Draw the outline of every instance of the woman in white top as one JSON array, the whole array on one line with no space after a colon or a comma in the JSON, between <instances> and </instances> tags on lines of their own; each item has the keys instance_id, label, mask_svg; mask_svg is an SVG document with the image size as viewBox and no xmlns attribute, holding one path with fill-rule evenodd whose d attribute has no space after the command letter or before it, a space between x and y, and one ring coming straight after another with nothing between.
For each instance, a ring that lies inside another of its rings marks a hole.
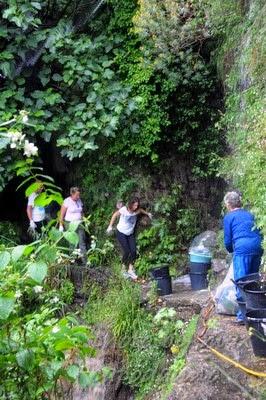
<instances>
[{"instance_id":1,"label":"woman in white top","mask_svg":"<svg viewBox=\"0 0 266 400\"><path fill-rule=\"evenodd\" d=\"M117 227L117 239L121 246L122 250L122 259L123 265L127 267L128 271L124 274L134 280L138 278L134 270L134 262L137 256L136 251L136 247L135 228L137 220L137 215L142 214L147 215L151 220L152 215L141 208L140 207L140 202L139 198L135 197L129 201L127 206L122 207L113 214L109 225L107 229L107 233L110 233L113 229L114 222L119 216L119 221Z\"/></svg>"},{"instance_id":2,"label":"woman in white top","mask_svg":"<svg viewBox=\"0 0 266 400\"><path fill-rule=\"evenodd\" d=\"M44 225L45 217L45 208L40 206L36 206L35 204L35 200L40 194L43 190L43 186L42 182L38 181L35 183L39 183L39 188L33 193L28 197L27 211L27 215L29 220L29 228L28 232L30 232L34 237L34 232L41 233L41 229Z\"/></svg>"},{"instance_id":3,"label":"woman in white top","mask_svg":"<svg viewBox=\"0 0 266 400\"><path fill-rule=\"evenodd\" d=\"M62 233L65 227L71 222L75 221L82 222L83 212L83 204L80 198L80 189L77 187L72 187L70 190L70 196L65 199L61 207L60 214L60 222L59 229ZM87 256L86 235L84 229L80 223L77 229L77 233L79 237L79 248L81 253L82 261L85 265L87 261Z\"/></svg>"}]
</instances>

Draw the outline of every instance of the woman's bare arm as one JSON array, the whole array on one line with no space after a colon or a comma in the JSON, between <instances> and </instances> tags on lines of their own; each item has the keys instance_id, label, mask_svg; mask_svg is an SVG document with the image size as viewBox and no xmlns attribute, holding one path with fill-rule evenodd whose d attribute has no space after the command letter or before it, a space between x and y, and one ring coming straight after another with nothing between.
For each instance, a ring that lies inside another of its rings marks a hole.
<instances>
[{"instance_id":1,"label":"woman's bare arm","mask_svg":"<svg viewBox=\"0 0 266 400\"><path fill-rule=\"evenodd\" d=\"M119 210L118 210L114 212L111 218L109 225L109 227L112 227L115 221L120 215L120 214Z\"/></svg>"},{"instance_id":2,"label":"woman's bare arm","mask_svg":"<svg viewBox=\"0 0 266 400\"><path fill-rule=\"evenodd\" d=\"M60 214L60 221L59 219L60 225L63 225L64 223L64 218L67 211L67 206L66 208L63 204L61 207Z\"/></svg>"}]
</instances>

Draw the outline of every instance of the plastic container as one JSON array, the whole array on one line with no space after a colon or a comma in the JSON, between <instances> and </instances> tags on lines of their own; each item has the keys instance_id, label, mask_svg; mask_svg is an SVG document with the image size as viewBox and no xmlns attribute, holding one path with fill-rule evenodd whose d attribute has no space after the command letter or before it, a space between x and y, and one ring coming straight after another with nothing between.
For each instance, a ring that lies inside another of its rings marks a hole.
<instances>
[{"instance_id":1,"label":"plastic container","mask_svg":"<svg viewBox=\"0 0 266 400\"><path fill-rule=\"evenodd\" d=\"M190 250L189 253L190 262L201 263L205 263L209 264L211 262L212 256L210 252L206 249L196 248L194 248Z\"/></svg>"},{"instance_id":2,"label":"plastic container","mask_svg":"<svg viewBox=\"0 0 266 400\"><path fill-rule=\"evenodd\" d=\"M191 286L192 290L199 290L206 289L208 286L207 272L194 272L196 273L192 273L188 274L190 275Z\"/></svg>"},{"instance_id":3,"label":"plastic container","mask_svg":"<svg viewBox=\"0 0 266 400\"><path fill-rule=\"evenodd\" d=\"M166 276L164 277L159 277L155 278L156 283L157 281L158 294L161 296L172 294L172 285L171 278L170 276Z\"/></svg>"},{"instance_id":4,"label":"plastic container","mask_svg":"<svg viewBox=\"0 0 266 400\"><path fill-rule=\"evenodd\" d=\"M211 263L202 263L190 262L190 272L193 273L203 272L207 273L207 272L211 267Z\"/></svg>"},{"instance_id":5,"label":"plastic container","mask_svg":"<svg viewBox=\"0 0 266 400\"><path fill-rule=\"evenodd\" d=\"M152 273L153 278L162 277L168 277L169 275L169 266L167 265L162 265L162 266L155 268L151 270L151 275Z\"/></svg>"},{"instance_id":6,"label":"plastic container","mask_svg":"<svg viewBox=\"0 0 266 400\"><path fill-rule=\"evenodd\" d=\"M252 282L259 281L261 277L262 276L258 273L253 273L240 278L235 281L235 285L239 288L241 295L244 301L245 301L246 297L245 293L243 289L244 285L245 285Z\"/></svg>"},{"instance_id":7,"label":"plastic container","mask_svg":"<svg viewBox=\"0 0 266 400\"><path fill-rule=\"evenodd\" d=\"M244 285L243 289L245 293L246 301L246 305L247 309L262 309L266 308L266 286L265 282L263 285L260 281L253 281L255 282L251 282Z\"/></svg>"},{"instance_id":8,"label":"plastic container","mask_svg":"<svg viewBox=\"0 0 266 400\"><path fill-rule=\"evenodd\" d=\"M266 336L265 332L266 324L266 307L265 309L255 310L248 311L246 315L246 323L247 329L252 328L250 337L253 350L255 356L266 357Z\"/></svg>"}]
</instances>

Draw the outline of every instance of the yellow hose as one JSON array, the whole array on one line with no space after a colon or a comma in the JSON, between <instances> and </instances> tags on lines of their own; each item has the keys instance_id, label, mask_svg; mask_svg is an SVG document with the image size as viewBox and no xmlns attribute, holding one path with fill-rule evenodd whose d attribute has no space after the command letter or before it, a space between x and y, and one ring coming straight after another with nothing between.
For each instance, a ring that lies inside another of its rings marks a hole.
<instances>
[{"instance_id":1,"label":"yellow hose","mask_svg":"<svg viewBox=\"0 0 266 400\"><path fill-rule=\"evenodd\" d=\"M227 356L226 356L215 349L206 344L203 340L198 337L197 338L198 340L210 350L217 356L222 359L230 363L239 369L251 375L258 377L266 378L266 373L255 371L245 367Z\"/></svg>"}]
</instances>

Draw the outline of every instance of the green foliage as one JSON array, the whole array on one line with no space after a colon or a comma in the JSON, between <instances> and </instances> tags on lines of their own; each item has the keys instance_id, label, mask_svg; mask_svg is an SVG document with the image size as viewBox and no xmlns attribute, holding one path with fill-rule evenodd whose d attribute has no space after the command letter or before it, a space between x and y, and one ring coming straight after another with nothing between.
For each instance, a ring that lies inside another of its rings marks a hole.
<instances>
[{"instance_id":1,"label":"green foliage","mask_svg":"<svg viewBox=\"0 0 266 400\"><path fill-rule=\"evenodd\" d=\"M184 60L187 48L191 51L192 45L199 47L210 35L204 8L204 3L200 1L186 2L188 1L174 1L168 0L164 1L148 0L139 0L139 9L134 18L135 30L140 36L143 42L143 50L145 62L154 66L158 69L163 69L168 67L172 62L176 62L176 58L182 57ZM195 71L199 65L195 64Z\"/></svg>"},{"instance_id":2,"label":"green foliage","mask_svg":"<svg viewBox=\"0 0 266 400\"><path fill-rule=\"evenodd\" d=\"M170 194L166 194L155 201L154 208L156 213L151 226L140 232L138 236L138 244L140 256L136 263L137 270L140 275L147 275L151 268L158 266L162 264L166 263L174 267L173 270L174 275L181 272L186 261L182 253L190 241L199 231L199 212L192 208L178 208L182 197L182 190L180 186L173 185Z\"/></svg>"},{"instance_id":3,"label":"green foliage","mask_svg":"<svg viewBox=\"0 0 266 400\"><path fill-rule=\"evenodd\" d=\"M211 15L212 29L221 37L222 45L217 53L217 58L220 68L221 74L225 80L226 94L226 104L225 112L220 122L221 126L227 130L227 139L232 150L231 154L221 161L221 173L237 187L241 190L245 204L250 206L256 216L257 224L265 235L266 231L265 206L266 198L264 189L266 184L265 175L266 162L265 153L266 128L265 107L265 38L265 25L262 20L265 10L265 3L257 0L249 10L241 9L241 2L224 2L220 8L218 2L212 2L213 11ZM228 14L230 18L224 18Z\"/></svg>"},{"instance_id":4,"label":"green foliage","mask_svg":"<svg viewBox=\"0 0 266 400\"><path fill-rule=\"evenodd\" d=\"M187 324L183 332L182 340L178 348L179 350L175 356L174 360L169 369L164 380L164 382L161 388L161 399L164 400L168 399L169 394L172 392L173 386L177 377L182 370L185 366L185 358L196 331L197 327L197 323L199 318L198 316L194 316Z\"/></svg>"},{"instance_id":5,"label":"green foliage","mask_svg":"<svg viewBox=\"0 0 266 400\"><path fill-rule=\"evenodd\" d=\"M46 257L46 262L41 259L42 250L53 253L53 247L57 249L57 244L48 237L46 242L16 247L1 251L0 286L1 291L0 302L0 342L1 346L0 365L3 380L0 386L0 394L2 399L8 399L11 395L12 399L41 399L47 394L63 399L63 395L60 379L64 378L71 386L74 381L79 380L82 387L88 386L95 378L100 379L100 374L92 378L91 373L87 370L83 361L87 355L93 356L94 351L88 344L88 340L91 334L87 327L79 325L75 317L67 316L61 319L56 315L65 302L70 301L71 291L73 296L73 286L69 281L60 283L60 290L56 290L47 283L51 280L49 269L59 267L58 259L62 257L59 250L51 257ZM69 356L72 351L79 360L78 366ZM56 286L53 278L52 283Z\"/></svg>"},{"instance_id":6,"label":"green foliage","mask_svg":"<svg viewBox=\"0 0 266 400\"><path fill-rule=\"evenodd\" d=\"M13 223L11 223L7 221L1 221L0 226L0 238L1 244L8 245L13 245L19 242L19 228Z\"/></svg>"}]
</instances>

